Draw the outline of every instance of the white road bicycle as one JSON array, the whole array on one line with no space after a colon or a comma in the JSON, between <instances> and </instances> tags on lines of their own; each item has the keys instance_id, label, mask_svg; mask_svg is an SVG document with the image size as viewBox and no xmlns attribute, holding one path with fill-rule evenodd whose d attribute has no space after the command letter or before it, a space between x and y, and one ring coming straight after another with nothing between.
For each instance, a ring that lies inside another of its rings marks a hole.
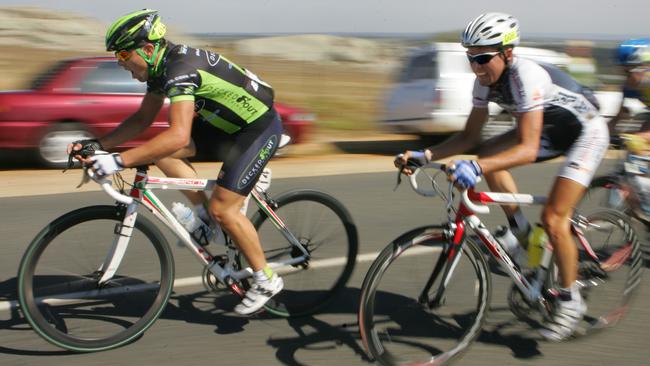
<instances>
[{"instance_id":1,"label":"white road bicycle","mask_svg":"<svg viewBox=\"0 0 650 366\"><path fill-rule=\"evenodd\" d=\"M111 181L94 176L89 169L84 171L118 202L114 205L89 206L64 214L42 229L28 247L21 261L17 278L19 303L25 317L38 334L52 344L72 351L87 352L107 350L129 343L143 334L162 313L175 285L174 262L168 242L158 227L138 209L143 207L170 230L198 261L203 270L203 284L210 289L226 288L241 296L250 285L252 271L230 239L221 247L199 245L153 192L158 189L177 190L212 190L216 184L215 180L148 177L146 167L139 167L127 195L124 189L126 183L120 174L112 177L121 188L115 189ZM358 234L351 215L341 202L321 191L302 189L289 191L274 198L266 191L255 188L250 195L258 208L251 219L259 234L267 261L284 279L285 288L265 305L266 312L285 317L306 315L321 310L343 289L352 273L358 249Z\"/></svg>"}]
</instances>

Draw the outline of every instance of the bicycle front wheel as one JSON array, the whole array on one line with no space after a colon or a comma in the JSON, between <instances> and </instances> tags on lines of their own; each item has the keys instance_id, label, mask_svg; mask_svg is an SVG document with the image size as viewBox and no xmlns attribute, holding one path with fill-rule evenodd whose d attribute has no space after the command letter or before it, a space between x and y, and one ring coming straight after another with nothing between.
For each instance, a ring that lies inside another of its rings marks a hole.
<instances>
[{"instance_id":1,"label":"bicycle front wheel","mask_svg":"<svg viewBox=\"0 0 650 366\"><path fill-rule=\"evenodd\" d=\"M630 300L635 292L639 287L642 275L642 260L637 236L627 218L619 212L612 210L603 210L588 215L586 227L582 231L583 237L590 246L592 253L579 246L579 257L578 283L581 287L581 292L587 303L588 310L584 319L587 323L585 327L587 331L591 331L614 325L625 315ZM594 253L598 260L593 258Z\"/></svg>"},{"instance_id":2,"label":"bicycle front wheel","mask_svg":"<svg viewBox=\"0 0 650 366\"><path fill-rule=\"evenodd\" d=\"M464 241L458 246L445 239L442 228L431 226L412 230L396 239L383 250L369 269L362 286L359 313L359 325L363 343L374 359L382 365L417 365L422 364L441 365L458 358L480 333L489 307L491 286L488 268L480 250L471 241Z\"/></svg>"},{"instance_id":3,"label":"bicycle front wheel","mask_svg":"<svg viewBox=\"0 0 650 366\"><path fill-rule=\"evenodd\" d=\"M160 315L172 291L174 269L172 255L165 239L152 222L141 216L137 218L126 250L115 250L124 215L125 209L114 206L93 206L75 210L60 217L44 228L30 244L21 261L18 276L18 292L21 309L25 317L37 333L50 343L69 350L83 352L107 350L130 342L143 333ZM100 281L106 272L107 258L112 258L123 253L119 266L111 277Z\"/></svg>"},{"instance_id":4,"label":"bicycle front wheel","mask_svg":"<svg viewBox=\"0 0 650 366\"><path fill-rule=\"evenodd\" d=\"M278 316L301 316L315 313L330 303L344 287L351 275L355 264L358 247L358 236L356 227L350 214L342 203L326 193L313 190L298 190L285 193L277 197L271 213L261 209L251 220L259 234L260 240L268 263L272 265L287 262L304 255L303 249L308 253L306 260L277 268L276 272L284 279L284 289L265 305L266 310ZM280 220L291 234L301 243L302 249L291 244L276 226Z\"/></svg>"}]
</instances>

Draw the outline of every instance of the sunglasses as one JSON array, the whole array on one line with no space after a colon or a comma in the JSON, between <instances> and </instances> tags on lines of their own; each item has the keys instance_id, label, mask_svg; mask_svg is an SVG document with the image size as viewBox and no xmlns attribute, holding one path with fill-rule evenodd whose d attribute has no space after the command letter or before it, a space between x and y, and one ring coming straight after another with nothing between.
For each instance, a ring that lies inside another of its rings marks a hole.
<instances>
[{"instance_id":1,"label":"sunglasses","mask_svg":"<svg viewBox=\"0 0 650 366\"><path fill-rule=\"evenodd\" d=\"M475 55L466 54L467 57L470 63L476 62L477 64L482 65L486 64L491 61L492 58L500 53L499 51L495 52L491 52L483 53Z\"/></svg>"},{"instance_id":2,"label":"sunglasses","mask_svg":"<svg viewBox=\"0 0 650 366\"><path fill-rule=\"evenodd\" d=\"M132 52L128 50L121 50L115 52L115 57L120 61L125 62L129 60L132 56Z\"/></svg>"}]
</instances>

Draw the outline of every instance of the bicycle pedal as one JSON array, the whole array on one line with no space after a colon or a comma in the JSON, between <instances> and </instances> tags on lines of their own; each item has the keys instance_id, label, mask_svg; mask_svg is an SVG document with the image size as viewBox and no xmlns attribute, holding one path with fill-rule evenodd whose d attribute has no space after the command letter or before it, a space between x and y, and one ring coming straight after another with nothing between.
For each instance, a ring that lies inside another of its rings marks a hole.
<instances>
[{"instance_id":1,"label":"bicycle pedal","mask_svg":"<svg viewBox=\"0 0 650 366\"><path fill-rule=\"evenodd\" d=\"M578 275L583 278L584 281L589 281L593 282L594 279L597 279L601 281L601 284L605 280L609 278L609 276L598 264L594 262L588 263L582 263L578 271Z\"/></svg>"}]
</instances>

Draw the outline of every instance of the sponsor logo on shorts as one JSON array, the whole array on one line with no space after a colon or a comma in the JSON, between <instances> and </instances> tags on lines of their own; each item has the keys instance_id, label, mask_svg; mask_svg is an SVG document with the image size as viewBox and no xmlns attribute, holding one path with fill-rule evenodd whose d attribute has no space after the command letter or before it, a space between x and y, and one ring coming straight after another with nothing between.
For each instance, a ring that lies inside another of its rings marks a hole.
<instances>
[{"instance_id":1,"label":"sponsor logo on shorts","mask_svg":"<svg viewBox=\"0 0 650 366\"><path fill-rule=\"evenodd\" d=\"M584 172L588 173L591 172L591 169L581 166L578 162L572 161L566 166L569 168Z\"/></svg>"},{"instance_id":2,"label":"sponsor logo on shorts","mask_svg":"<svg viewBox=\"0 0 650 366\"><path fill-rule=\"evenodd\" d=\"M238 189L242 189L252 183L256 177L260 174L262 170L270 158L277 145L277 136L274 135L269 138L262 149L258 153L253 161L249 165L245 170L238 180L237 187Z\"/></svg>"}]
</instances>

